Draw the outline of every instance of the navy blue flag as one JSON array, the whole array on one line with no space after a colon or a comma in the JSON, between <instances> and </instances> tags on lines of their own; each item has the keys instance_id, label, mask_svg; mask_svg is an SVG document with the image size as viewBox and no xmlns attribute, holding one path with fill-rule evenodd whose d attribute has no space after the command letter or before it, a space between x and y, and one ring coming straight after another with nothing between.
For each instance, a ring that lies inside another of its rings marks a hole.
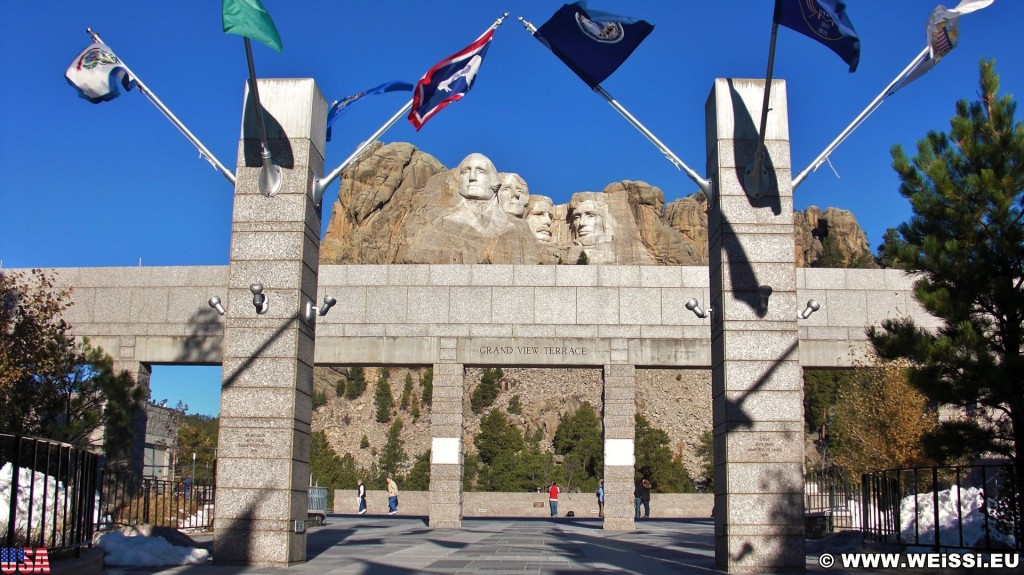
<instances>
[{"instance_id":1,"label":"navy blue flag","mask_svg":"<svg viewBox=\"0 0 1024 575\"><path fill-rule=\"evenodd\" d=\"M330 142L332 130L331 127L334 121L347 110L350 106L364 97L370 95L380 94L395 91L412 91L413 85L407 82L395 81L390 81L370 89L333 102L327 113L326 130L326 140Z\"/></svg>"},{"instance_id":2,"label":"navy blue flag","mask_svg":"<svg viewBox=\"0 0 1024 575\"><path fill-rule=\"evenodd\" d=\"M841 0L776 0L774 16L775 22L812 38L823 44L839 55L850 66L849 72L854 72L858 66L860 53L860 40L846 13L846 4Z\"/></svg>"},{"instance_id":3,"label":"navy blue flag","mask_svg":"<svg viewBox=\"0 0 1024 575\"><path fill-rule=\"evenodd\" d=\"M446 58L427 71L414 88L412 109L408 118L417 131L432 117L451 102L460 100L473 86L483 60L493 38L494 28L492 27L466 48Z\"/></svg>"},{"instance_id":4,"label":"navy blue flag","mask_svg":"<svg viewBox=\"0 0 1024 575\"><path fill-rule=\"evenodd\" d=\"M585 1L564 5L535 32L535 37L543 43L577 75L592 88L596 87L616 70L651 32L654 27L646 21L595 10L587 10Z\"/></svg>"}]
</instances>

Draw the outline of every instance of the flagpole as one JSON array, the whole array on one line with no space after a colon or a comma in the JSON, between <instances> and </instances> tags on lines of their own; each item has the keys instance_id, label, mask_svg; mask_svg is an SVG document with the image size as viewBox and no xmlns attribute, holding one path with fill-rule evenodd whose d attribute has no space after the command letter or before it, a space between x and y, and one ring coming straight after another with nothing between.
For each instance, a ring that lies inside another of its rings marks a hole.
<instances>
[{"instance_id":1,"label":"flagpole","mask_svg":"<svg viewBox=\"0 0 1024 575\"><path fill-rule=\"evenodd\" d=\"M687 176L697 184L707 200L709 205L713 205L714 186L712 182L703 178L687 165L670 149L663 143L624 107L611 96L600 84L593 87L594 91L600 95L618 112L665 155L665 157L679 169L685 172ZM536 27L530 22L519 16L520 21L531 34L535 35L537 31Z\"/></svg>"},{"instance_id":2,"label":"flagpole","mask_svg":"<svg viewBox=\"0 0 1024 575\"><path fill-rule=\"evenodd\" d=\"M894 78L842 132L798 175L792 180L792 187L794 191L810 173L818 168L839 145L872 113L876 110L887 97L891 95L891 91L921 64L925 61L930 53L931 48L927 45L922 52L911 61L909 65Z\"/></svg>"},{"instance_id":3,"label":"flagpole","mask_svg":"<svg viewBox=\"0 0 1024 575\"><path fill-rule=\"evenodd\" d=\"M375 141L385 132L389 129L404 115L411 109L414 100L410 99L406 104L366 140L359 145L354 152L337 167L314 184L312 200L315 206L320 206L327 187L353 162ZM507 16L509 12L505 12L501 17L497 18L483 34L499 27Z\"/></svg>"},{"instance_id":4,"label":"flagpole","mask_svg":"<svg viewBox=\"0 0 1024 575\"><path fill-rule=\"evenodd\" d=\"M234 185L236 180L235 175L224 166L184 125L159 99L122 60L121 64L129 74L138 88L150 101L199 151L201 155L228 179ZM87 27L86 32L90 35L94 42L105 44L96 32Z\"/></svg>"},{"instance_id":5,"label":"flagpole","mask_svg":"<svg viewBox=\"0 0 1024 575\"><path fill-rule=\"evenodd\" d=\"M366 149L410 110L413 104L413 100L411 98L406 104L366 140L361 143L351 155L346 158L343 162L328 174L316 182L314 186L312 200L315 206L320 206L322 200L327 188L348 166L362 155Z\"/></svg>"},{"instance_id":6,"label":"flagpole","mask_svg":"<svg viewBox=\"0 0 1024 575\"><path fill-rule=\"evenodd\" d=\"M269 148L263 116L264 111L260 102L249 36L243 36L249 72L249 82L254 104L258 130L262 149L261 153L262 165L258 181L260 191L264 196L273 197L280 191L283 181L281 168L273 160Z\"/></svg>"},{"instance_id":7,"label":"flagpole","mask_svg":"<svg viewBox=\"0 0 1024 575\"><path fill-rule=\"evenodd\" d=\"M772 81L778 24L774 19L771 33L769 54L766 75L759 131L758 144L755 154L755 158L752 166L748 166L744 175L744 188L751 197L758 198L763 194L762 186L768 183L767 173L764 167L764 142L766 137L767 117L769 108L771 87Z\"/></svg>"}]
</instances>

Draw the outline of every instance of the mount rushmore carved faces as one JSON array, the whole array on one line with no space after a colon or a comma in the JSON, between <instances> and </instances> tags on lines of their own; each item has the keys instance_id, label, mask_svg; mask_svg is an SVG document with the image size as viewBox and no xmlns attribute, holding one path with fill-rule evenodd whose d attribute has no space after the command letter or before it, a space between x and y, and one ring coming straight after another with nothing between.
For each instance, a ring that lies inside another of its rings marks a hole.
<instances>
[{"instance_id":1,"label":"mount rushmore carved faces","mask_svg":"<svg viewBox=\"0 0 1024 575\"><path fill-rule=\"evenodd\" d=\"M528 191L528 187L524 180L516 173L500 174L500 179L501 183L498 192L499 203L505 212L518 218L523 218L530 196Z\"/></svg>"},{"instance_id":2,"label":"mount rushmore carved faces","mask_svg":"<svg viewBox=\"0 0 1024 575\"><path fill-rule=\"evenodd\" d=\"M553 207L553 200L545 196L535 195L530 197L529 207L526 211L526 221L535 238L539 241L545 243L549 243L553 241L551 230L553 217L552 215Z\"/></svg>"},{"instance_id":3,"label":"mount rushmore carved faces","mask_svg":"<svg viewBox=\"0 0 1024 575\"><path fill-rule=\"evenodd\" d=\"M464 198L471 200L489 200L495 197L500 183L496 169L492 162L484 155L477 153L472 153L465 157L459 165L456 171L459 194Z\"/></svg>"},{"instance_id":4,"label":"mount rushmore carved faces","mask_svg":"<svg viewBox=\"0 0 1024 575\"><path fill-rule=\"evenodd\" d=\"M590 246L611 241L613 225L608 210L607 204L594 193L579 193L573 195L569 205L568 220L574 244L585 246Z\"/></svg>"}]
</instances>

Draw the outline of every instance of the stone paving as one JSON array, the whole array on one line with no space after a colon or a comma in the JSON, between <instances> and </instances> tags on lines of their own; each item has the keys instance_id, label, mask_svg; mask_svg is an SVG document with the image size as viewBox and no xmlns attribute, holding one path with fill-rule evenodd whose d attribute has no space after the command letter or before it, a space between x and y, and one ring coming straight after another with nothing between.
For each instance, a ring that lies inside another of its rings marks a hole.
<instances>
[{"instance_id":1,"label":"stone paving","mask_svg":"<svg viewBox=\"0 0 1024 575\"><path fill-rule=\"evenodd\" d=\"M106 567L105 575L257 575L510 574L616 573L651 575L665 573L715 574L713 524L710 519L655 519L639 522L634 532L604 531L597 519L464 518L462 529L432 529L427 527L425 517L331 515L324 526L310 528L308 536L308 561L287 568L253 567L212 563L206 565L159 568ZM841 569L823 570L817 564L817 555L808 554L807 573L843 573Z\"/></svg>"}]
</instances>

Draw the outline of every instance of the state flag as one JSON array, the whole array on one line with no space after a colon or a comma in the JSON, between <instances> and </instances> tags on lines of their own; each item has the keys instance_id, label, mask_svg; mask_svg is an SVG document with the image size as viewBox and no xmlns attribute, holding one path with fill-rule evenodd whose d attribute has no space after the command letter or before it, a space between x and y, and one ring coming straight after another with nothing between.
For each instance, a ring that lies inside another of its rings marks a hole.
<instances>
[{"instance_id":1,"label":"state flag","mask_svg":"<svg viewBox=\"0 0 1024 575\"><path fill-rule=\"evenodd\" d=\"M855 72L858 65L860 53L860 40L846 13L846 4L841 0L776 0L774 15L774 22L801 33L823 44L840 56L849 66L849 72Z\"/></svg>"},{"instance_id":2,"label":"state flag","mask_svg":"<svg viewBox=\"0 0 1024 575\"><path fill-rule=\"evenodd\" d=\"M395 81L390 81L370 89L347 97L341 100L333 101L328 111L327 118L326 140L331 141L332 130L331 126L338 117L348 110L351 105L367 96L395 91L413 91L413 85L407 82Z\"/></svg>"},{"instance_id":3,"label":"state flag","mask_svg":"<svg viewBox=\"0 0 1024 575\"><path fill-rule=\"evenodd\" d=\"M120 95L122 87L126 92L136 86L136 82L127 69L114 53L105 44L94 42L82 51L70 64L65 75L66 79L78 92L79 96L93 103L98 103L111 100Z\"/></svg>"},{"instance_id":4,"label":"state flag","mask_svg":"<svg viewBox=\"0 0 1024 575\"><path fill-rule=\"evenodd\" d=\"M282 52L282 42L275 24L267 11L259 0L222 0L222 24L224 32L244 36L263 43L278 52Z\"/></svg>"},{"instance_id":5,"label":"state flag","mask_svg":"<svg viewBox=\"0 0 1024 575\"><path fill-rule=\"evenodd\" d=\"M473 87L484 57L493 38L494 28L492 27L471 44L462 50L446 58L428 70L418 82L414 90L412 108L408 118L417 131L432 117L450 103L460 100Z\"/></svg>"},{"instance_id":6,"label":"state flag","mask_svg":"<svg viewBox=\"0 0 1024 575\"><path fill-rule=\"evenodd\" d=\"M591 88L598 86L619 67L651 32L654 26L643 20L596 10L587 10L585 0L564 5L536 31L535 37L544 44Z\"/></svg>"}]
</instances>

